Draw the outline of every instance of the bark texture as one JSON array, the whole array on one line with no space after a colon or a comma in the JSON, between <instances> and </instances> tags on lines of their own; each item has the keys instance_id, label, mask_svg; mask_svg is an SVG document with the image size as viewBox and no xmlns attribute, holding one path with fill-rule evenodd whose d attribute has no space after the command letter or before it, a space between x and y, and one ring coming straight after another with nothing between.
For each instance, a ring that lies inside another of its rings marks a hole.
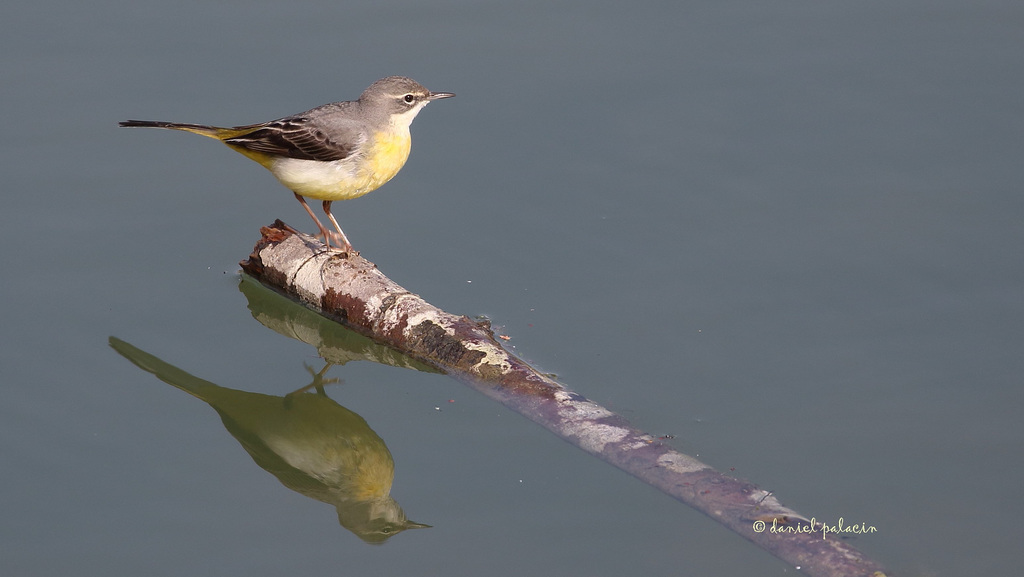
<instances>
[{"instance_id":1,"label":"bark texture","mask_svg":"<svg viewBox=\"0 0 1024 577\"><path fill-rule=\"evenodd\" d=\"M488 325L440 310L389 279L374 264L358 256L326 251L322 243L279 222L261 229L262 237L247 261L240 263L244 271L265 285L354 330L441 370L518 412L580 448L616 466L703 513L800 570L815 576L885 576L882 567L845 543L841 534L823 534L821 525L782 505L775 496L751 483L724 474L632 427L625 419L557 383L505 350L495 339Z\"/></svg>"}]
</instances>

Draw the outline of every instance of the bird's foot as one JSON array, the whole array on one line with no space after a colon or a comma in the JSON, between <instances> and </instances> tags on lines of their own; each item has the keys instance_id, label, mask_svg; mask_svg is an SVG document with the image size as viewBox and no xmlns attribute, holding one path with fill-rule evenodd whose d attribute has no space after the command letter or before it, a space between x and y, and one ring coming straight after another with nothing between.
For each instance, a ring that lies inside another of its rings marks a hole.
<instances>
[{"instance_id":1,"label":"bird's foot","mask_svg":"<svg viewBox=\"0 0 1024 577\"><path fill-rule=\"evenodd\" d=\"M330 251L340 253L342 257L353 256L358 256L359 252L354 250L345 237L334 231L329 231L325 230L326 236L322 233L317 237L325 237L325 243Z\"/></svg>"},{"instance_id":2,"label":"bird's foot","mask_svg":"<svg viewBox=\"0 0 1024 577\"><path fill-rule=\"evenodd\" d=\"M322 395L326 394L324 388L326 385L335 384L343 382L340 378L324 378L326 373L335 364L327 362L323 368L319 371L315 371L312 367L304 363L304 366L313 378L311 383L287 394L286 397L304 393L312 389Z\"/></svg>"}]
</instances>

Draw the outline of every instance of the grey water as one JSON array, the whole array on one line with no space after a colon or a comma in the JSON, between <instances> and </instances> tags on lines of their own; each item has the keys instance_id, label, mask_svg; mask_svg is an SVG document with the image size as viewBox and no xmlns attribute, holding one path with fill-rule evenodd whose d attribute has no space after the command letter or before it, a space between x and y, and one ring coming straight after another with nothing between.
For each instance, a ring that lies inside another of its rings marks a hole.
<instances>
[{"instance_id":1,"label":"grey water","mask_svg":"<svg viewBox=\"0 0 1024 577\"><path fill-rule=\"evenodd\" d=\"M398 73L458 97L429 105L414 122L412 158L397 177L374 194L333 207L352 243L394 280L451 313L488 317L512 351L679 450L760 486L808 517L876 527L846 541L901 575L1015 574L1024 559L1011 538L1022 516L1024 327L1024 73L1024 6L1017 2L432 2L52 2L0 7L0 102L4 103L0 359L0 572L6 575L457 575L792 574L795 570L704 517L453 381L320 325L268 314L238 270L265 226L277 218L308 232L313 225L294 199L265 170L213 141L182 133L118 129L117 121L134 118L232 125L264 121L358 95L373 79ZM390 495L408 520L431 527L394 533L375 545L368 523L396 509L369 511L348 494L299 477L239 427L245 421L159 379L110 347L110 336L204 384L282 404L307 385L323 384L324 410L347 414L380 463L394 462Z\"/></svg>"}]
</instances>

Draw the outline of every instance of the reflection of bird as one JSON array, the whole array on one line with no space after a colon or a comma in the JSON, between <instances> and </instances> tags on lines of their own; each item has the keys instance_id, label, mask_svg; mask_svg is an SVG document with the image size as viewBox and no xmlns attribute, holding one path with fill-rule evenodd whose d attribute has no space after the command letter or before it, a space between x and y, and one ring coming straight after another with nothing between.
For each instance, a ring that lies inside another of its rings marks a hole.
<instances>
[{"instance_id":1,"label":"reflection of bird","mask_svg":"<svg viewBox=\"0 0 1024 577\"><path fill-rule=\"evenodd\" d=\"M406 529L428 527L408 520L400 506L390 495L394 471L393 459L384 442L360 416L334 402L323 392L324 374L331 365L316 373L312 384L286 396L279 397L224 388L193 376L112 336L109 343L116 351L144 370L164 381L206 402L219 413L225 426L242 445L258 465L277 477L286 487L312 498L336 506L340 524L367 542L380 544L393 535Z\"/></svg>"},{"instance_id":2,"label":"reflection of bird","mask_svg":"<svg viewBox=\"0 0 1024 577\"><path fill-rule=\"evenodd\" d=\"M417 113L431 101L455 96L444 92L433 93L410 78L394 76L379 80L366 89L357 101L331 103L301 113L265 123L229 128L195 124L132 120L119 123L126 127L152 127L187 131L217 139L270 170L279 181L291 190L315 222L328 247L331 235L306 203L304 196L323 201L323 210L335 227L344 251L349 252L352 247L331 212L331 202L359 197L376 189L395 176L407 160L411 148L410 126Z\"/></svg>"}]
</instances>

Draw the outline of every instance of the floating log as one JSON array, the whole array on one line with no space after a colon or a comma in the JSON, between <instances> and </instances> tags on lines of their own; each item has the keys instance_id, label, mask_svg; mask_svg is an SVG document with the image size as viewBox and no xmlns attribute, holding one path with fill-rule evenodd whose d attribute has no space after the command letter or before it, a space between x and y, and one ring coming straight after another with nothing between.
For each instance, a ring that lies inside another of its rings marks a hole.
<instances>
[{"instance_id":1,"label":"floating log","mask_svg":"<svg viewBox=\"0 0 1024 577\"><path fill-rule=\"evenodd\" d=\"M328 251L316 238L298 232L280 221L261 229L262 237L247 260L240 263L244 272L268 287L357 332L434 367L505 405L578 447L623 470L710 517L808 575L824 577L885 576L881 566L847 544L838 533L782 505L774 494L749 482L726 475L632 427L626 419L572 391L505 350L496 340L487 323L444 312L385 276L376 265L355 254Z\"/></svg>"}]
</instances>

